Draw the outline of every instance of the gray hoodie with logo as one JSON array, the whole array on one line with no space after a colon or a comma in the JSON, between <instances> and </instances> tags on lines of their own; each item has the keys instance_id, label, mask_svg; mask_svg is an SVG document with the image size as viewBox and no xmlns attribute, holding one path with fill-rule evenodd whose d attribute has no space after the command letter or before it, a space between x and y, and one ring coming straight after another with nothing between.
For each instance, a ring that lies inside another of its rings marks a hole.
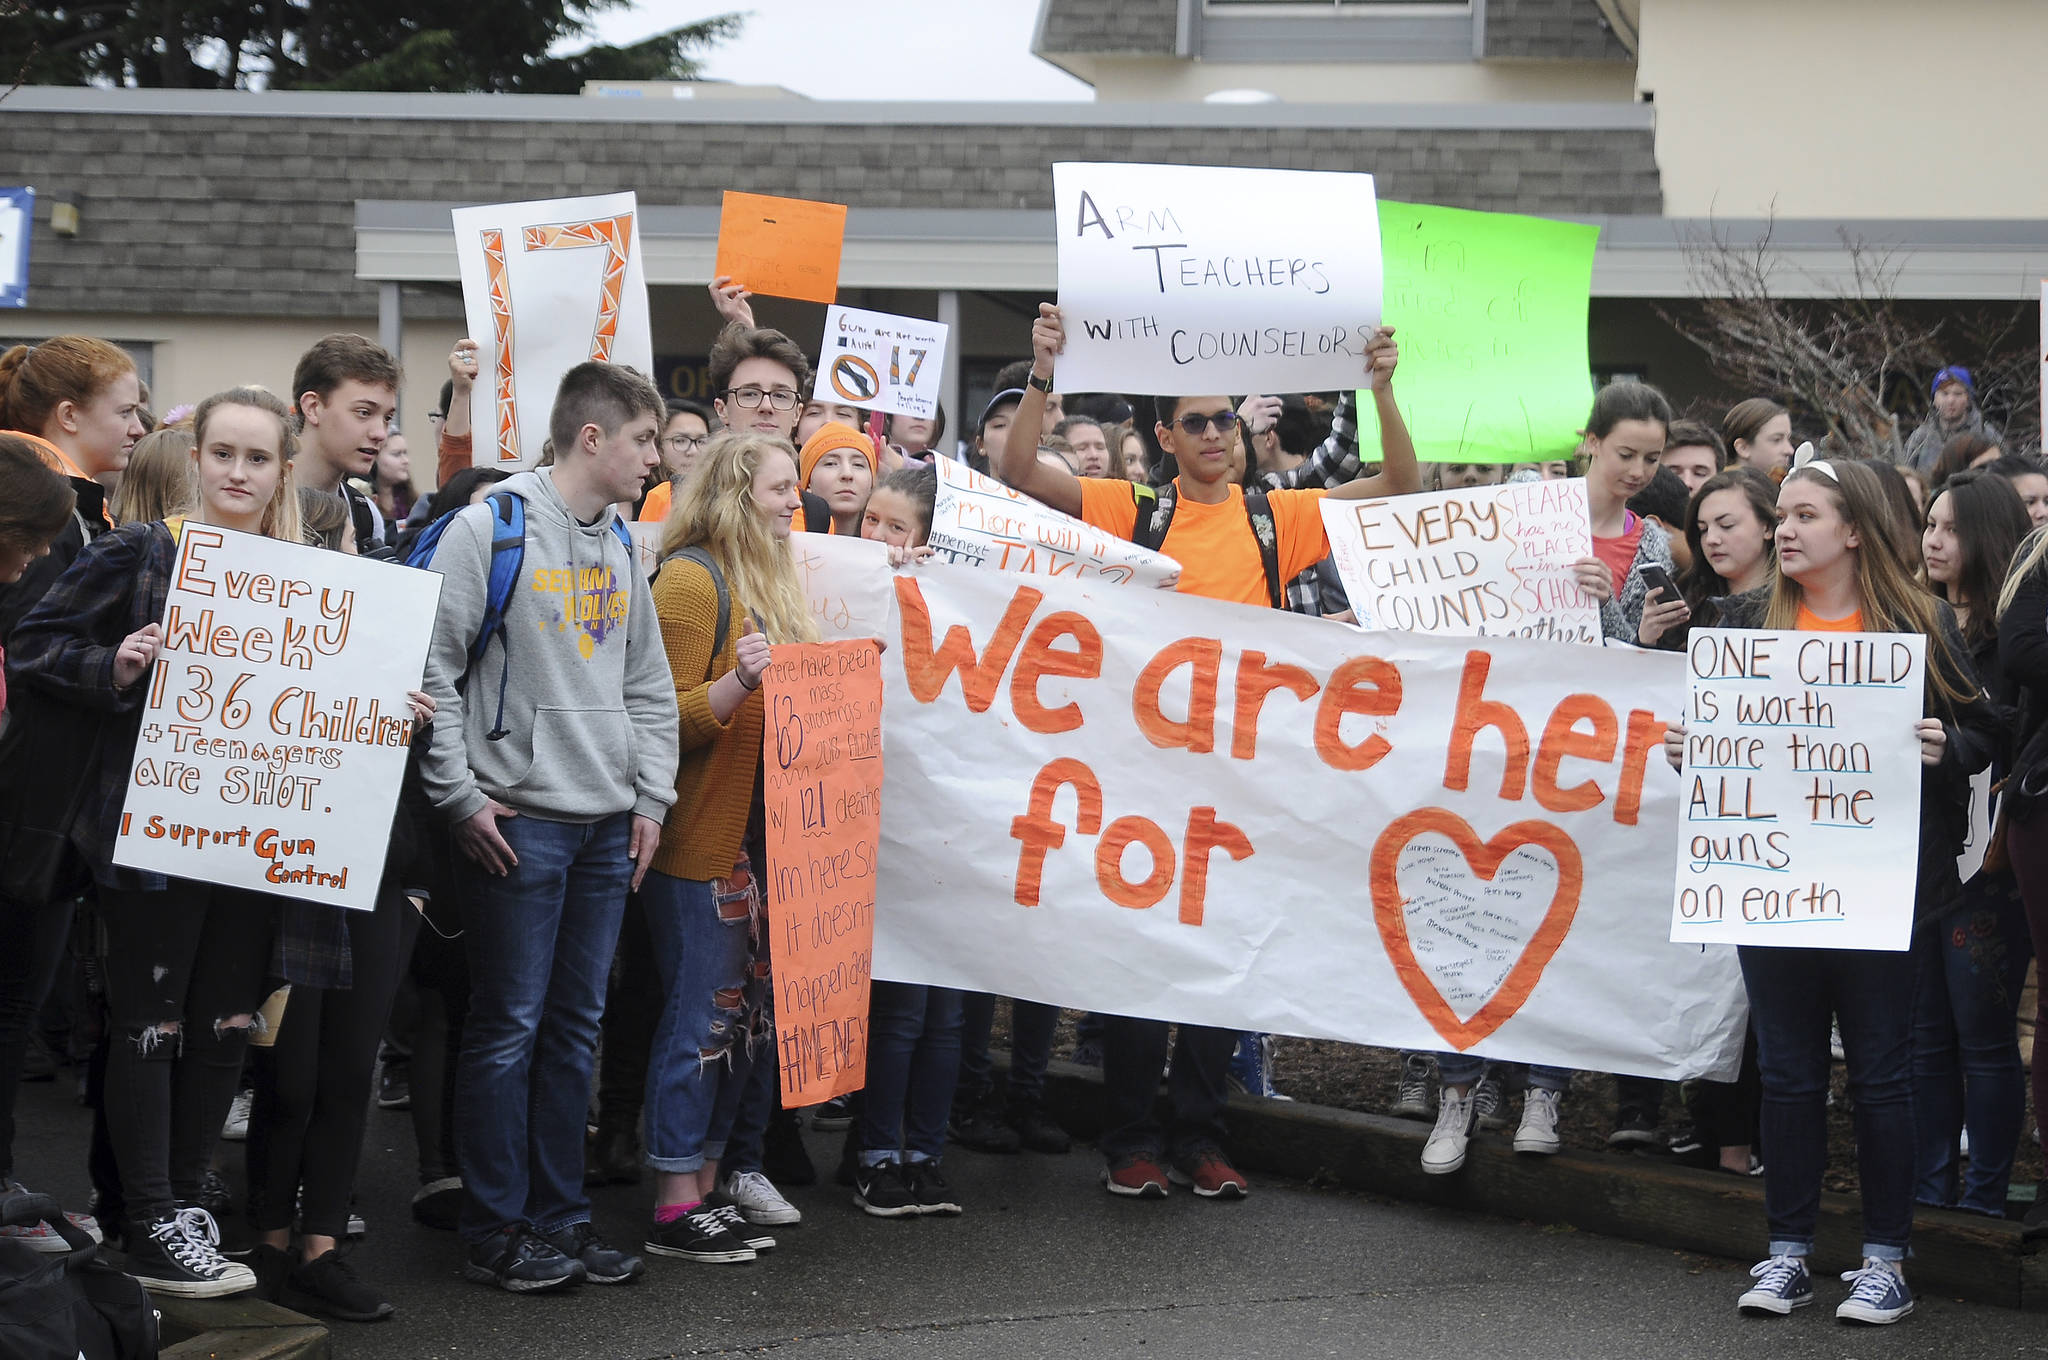
<instances>
[{"instance_id":1,"label":"gray hoodie with logo","mask_svg":"<svg viewBox=\"0 0 2048 1360\"><path fill-rule=\"evenodd\" d=\"M424 685L439 705L422 771L429 798L452 823L467 820L494 799L520 813L557 821L589 823L626 810L660 821L675 798L678 714L674 686L648 584L612 528L613 507L594 524L580 524L558 493L548 469L517 474L494 488L523 498L525 542L520 575L505 606L504 625L464 684L470 650L482 629L492 558L492 509L484 503L466 508L446 527L430 566L444 578Z\"/></svg>"}]
</instances>

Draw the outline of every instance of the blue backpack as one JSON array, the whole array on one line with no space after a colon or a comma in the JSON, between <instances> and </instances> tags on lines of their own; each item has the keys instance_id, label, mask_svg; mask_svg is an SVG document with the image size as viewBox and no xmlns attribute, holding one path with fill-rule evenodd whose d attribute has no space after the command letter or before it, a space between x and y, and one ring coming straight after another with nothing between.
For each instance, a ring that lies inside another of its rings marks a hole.
<instances>
[{"instance_id":1,"label":"blue backpack","mask_svg":"<svg viewBox=\"0 0 2048 1360\"><path fill-rule=\"evenodd\" d=\"M485 608L477 636L470 649L467 667L457 683L458 691L464 688L469 675L481 661L492 638L503 633L505 609L522 573L524 542L524 501L516 492L495 489L486 496L492 519L491 554ZM420 533L408 552L405 565L428 570L447 526L464 507L458 507L436 518ZM509 681L509 651L501 645L501 677L495 719L486 739L496 742L508 734L503 722L505 697ZM610 527L628 554L629 563L636 562L636 550L625 522L615 515Z\"/></svg>"}]
</instances>

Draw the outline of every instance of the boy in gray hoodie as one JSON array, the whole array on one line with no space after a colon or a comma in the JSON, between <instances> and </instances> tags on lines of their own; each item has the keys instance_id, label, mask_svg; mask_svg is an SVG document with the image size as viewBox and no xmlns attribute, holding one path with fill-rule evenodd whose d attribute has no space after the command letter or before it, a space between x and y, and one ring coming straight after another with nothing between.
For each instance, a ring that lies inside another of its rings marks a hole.
<instances>
[{"instance_id":1,"label":"boy in gray hoodie","mask_svg":"<svg viewBox=\"0 0 2048 1360\"><path fill-rule=\"evenodd\" d=\"M469 506L447 525L430 564L444 579L424 686L440 705L423 771L428 795L452 827L473 995L457 1074L457 1145L465 1192L461 1223L470 1278L519 1293L590 1281L621 1284L641 1273L639 1258L608 1246L593 1229L583 1182L583 1129L599 1022L626 895L647 871L674 791L678 710L649 586L613 525L617 503L631 503L659 459L655 440L666 410L653 384L628 368L592 361L569 370L559 387L549 424L555 464L510 478L492 490L516 497L525 522L523 557L497 632L473 668L468 663L485 618L493 556L493 505Z\"/></svg>"}]
</instances>

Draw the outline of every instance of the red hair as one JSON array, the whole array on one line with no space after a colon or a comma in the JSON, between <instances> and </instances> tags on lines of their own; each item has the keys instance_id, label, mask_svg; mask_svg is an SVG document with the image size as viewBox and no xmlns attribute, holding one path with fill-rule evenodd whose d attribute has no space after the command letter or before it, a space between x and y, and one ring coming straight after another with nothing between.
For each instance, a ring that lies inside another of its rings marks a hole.
<instances>
[{"instance_id":1,"label":"red hair","mask_svg":"<svg viewBox=\"0 0 2048 1360\"><path fill-rule=\"evenodd\" d=\"M58 405L68 400L78 406L87 405L120 376L136 371L133 359L119 347L95 337L67 333L33 345L17 345L0 355L0 428L41 435Z\"/></svg>"}]
</instances>

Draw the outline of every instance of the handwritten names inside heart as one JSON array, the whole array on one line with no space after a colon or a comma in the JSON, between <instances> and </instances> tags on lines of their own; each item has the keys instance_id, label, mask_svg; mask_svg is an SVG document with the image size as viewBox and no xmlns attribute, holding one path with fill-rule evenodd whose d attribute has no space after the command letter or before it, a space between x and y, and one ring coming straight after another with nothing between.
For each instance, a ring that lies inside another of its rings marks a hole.
<instances>
[{"instance_id":1,"label":"handwritten names inside heart","mask_svg":"<svg viewBox=\"0 0 2048 1360\"><path fill-rule=\"evenodd\" d=\"M1463 852L1447 837L1430 833L1412 840L1398 856L1396 874L1407 931L1416 958L1460 1021L1469 1021L1500 989L1547 915L1558 883L1557 860L1538 846L1522 845L1504 858L1491 881L1475 876Z\"/></svg>"}]
</instances>

